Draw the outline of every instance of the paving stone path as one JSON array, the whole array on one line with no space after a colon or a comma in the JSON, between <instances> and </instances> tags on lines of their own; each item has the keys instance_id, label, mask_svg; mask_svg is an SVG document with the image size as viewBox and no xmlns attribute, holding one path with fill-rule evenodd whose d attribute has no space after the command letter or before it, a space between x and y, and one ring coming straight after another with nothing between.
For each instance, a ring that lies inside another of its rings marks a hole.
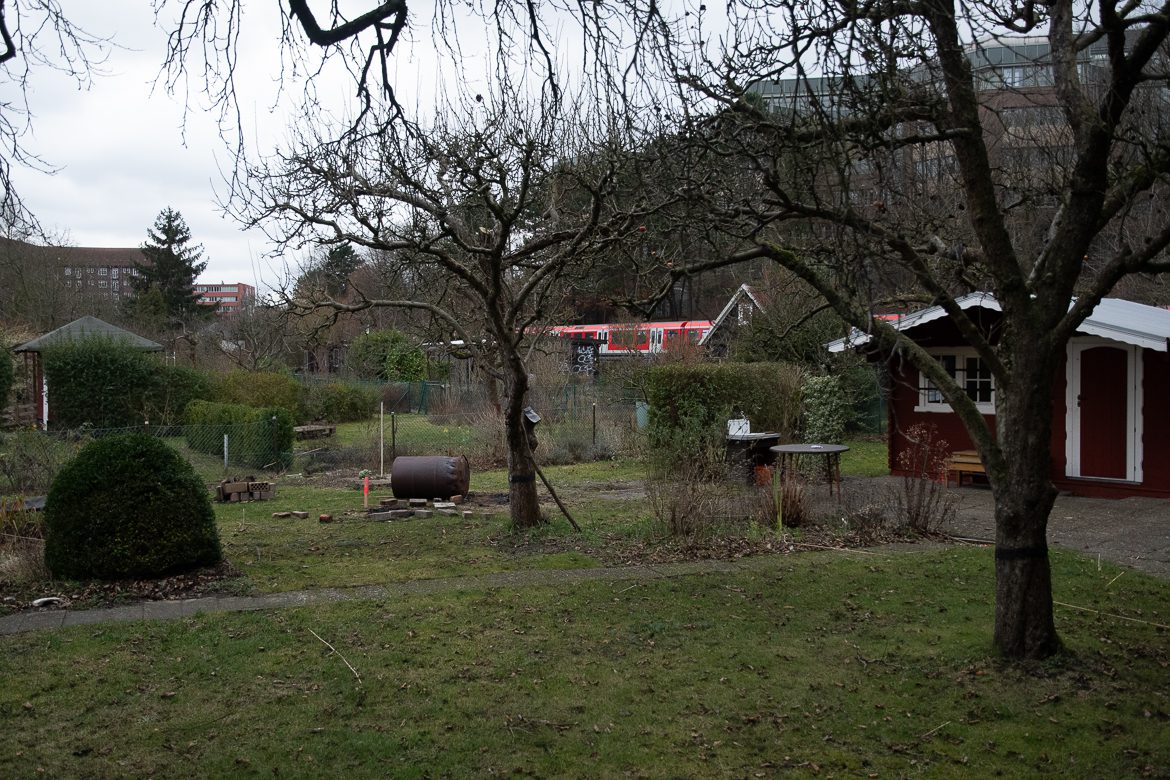
<instances>
[{"instance_id":1,"label":"paving stone path","mask_svg":"<svg viewBox=\"0 0 1170 780\"><path fill-rule=\"evenodd\" d=\"M223 596L171 601L152 601L118 607L81 610L63 609L25 612L0 618L0 635L91 624L145 620L164 620L188 617L201 613L251 611L304 606L314 604L349 601L376 600L411 595L534 585L565 585L601 580L650 580L699 574L749 571L765 567L775 560L772 556L734 560L707 560L655 565L574 569L515 571L345 588L322 588L253 596Z\"/></svg>"},{"instance_id":2,"label":"paving stone path","mask_svg":"<svg viewBox=\"0 0 1170 780\"><path fill-rule=\"evenodd\" d=\"M79 625L149 619L160 620L181 618L203 613L275 609L341 601L376 600L422 594L532 585L560 585L602 580L645 580L701 574L757 570L775 565L774 555L728 561L708 560L656 565L506 572L347 588L314 589L254 596L209 597L177 601L156 601L112 608L83 610L62 609L26 612L0 618L0 635ZM1088 499L1063 496L1058 499L1049 522L1049 543L1136 568L1158 577L1170 579L1170 500L1135 498L1122 500ZM943 530L960 538L994 539L994 514L990 491L970 488L955 491L960 500L955 517ZM898 481L892 478L859 479L846 479L846 504L881 495L888 487L897 487ZM934 549L936 544L892 545L886 552ZM826 498L835 506L841 506L839 499ZM875 554L872 550L850 554Z\"/></svg>"}]
</instances>

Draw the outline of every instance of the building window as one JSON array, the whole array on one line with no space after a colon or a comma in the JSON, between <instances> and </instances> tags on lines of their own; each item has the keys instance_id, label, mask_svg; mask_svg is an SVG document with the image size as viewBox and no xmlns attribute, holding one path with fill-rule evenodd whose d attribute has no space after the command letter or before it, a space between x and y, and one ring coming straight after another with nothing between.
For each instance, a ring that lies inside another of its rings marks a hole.
<instances>
[{"instance_id":1,"label":"building window","mask_svg":"<svg viewBox=\"0 0 1170 780\"><path fill-rule=\"evenodd\" d=\"M100 280L98 284L99 288L106 288L107 286L107 281L103 279L104 280Z\"/></svg>"},{"instance_id":2,"label":"building window","mask_svg":"<svg viewBox=\"0 0 1170 780\"><path fill-rule=\"evenodd\" d=\"M120 283L116 281L115 281L111 283L112 289L117 292L120 288Z\"/></svg>"},{"instance_id":3,"label":"building window","mask_svg":"<svg viewBox=\"0 0 1170 780\"><path fill-rule=\"evenodd\" d=\"M101 276L107 276L108 274L108 268L104 267L103 267L98 270L98 275Z\"/></svg>"},{"instance_id":4,"label":"building window","mask_svg":"<svg viewBox=\"0 0 1170 780\"><path fill-rule=\"evenodd\" d=\"M111 269L111 276L114 278L118 278L120 269L115 267Z\"/></svg>"},{"instance_id":5,"label":"building window","mask_svg":"<svg viewBox=\"0 0 1170 780\"><path fill-rule=\"evenodd\" d=\"M86 272L91 275L94 274L95 269L91 267L86 269Z\"/></svg>"},{"instance_id":6,"label":"building window","mask_svg":"<svg viewBox=\"0 0 1170 780\"><path fill-rule=\"evenodd\" d=\"M958 348L951 350L930 352L940 362L946 371L965 391L967 395L976 405L979 411L985 414L994 414L995 390L994 377L983 359L972 348ZM915 411L924 412L952 412L951 406L946 402L941 391L925 376L920 375L919 398Z\"/></svg>"}]
</instances>

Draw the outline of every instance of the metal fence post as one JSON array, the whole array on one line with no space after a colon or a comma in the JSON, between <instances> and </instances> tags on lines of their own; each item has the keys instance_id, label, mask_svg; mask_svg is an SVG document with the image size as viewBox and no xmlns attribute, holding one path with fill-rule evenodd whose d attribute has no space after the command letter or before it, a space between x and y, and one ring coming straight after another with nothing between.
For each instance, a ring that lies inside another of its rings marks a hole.
<instances>
[{"instance_id":1,"label":"metal fence post","mask_svg":"<svg viewBox=\"0 0 1170 780\"><path fill-rule=\"evenodd\" d=\"M228 469L229 457L229 435L224 432L223 439L223 455L225 473Z\"/></svg>"},{"instance_id":2,"label":"metal fence post","mask_svg":"<svg viewBox=\"0 0 1170 780\"><path fill-rule=\"evenodd\" d=\"M595 447L597 443L597 407L595 401L592 405L592 443Z\"/></svg>"},{"instance_id":3,"label":"metal fence post","mask_svg":"<svg viewBox=\"0 0 1170 780\"><path fill-rule=\"evenodd\" d=\"M396 457L396 435L397 429L396 412L392 411L391 416L391 431L392 457Z\"/></svg>"},{"instance_id":4,"label":"metal fence post","mask_svg":"<svg viewBox=\"0 0 1170 780\"><path fill-rule=\"evenodd\" d=\"M379 476L383 478L385 474L384 465L384 401L380 402L379 425L379 447L380 463Z\"/></svg>"}]
</instances>

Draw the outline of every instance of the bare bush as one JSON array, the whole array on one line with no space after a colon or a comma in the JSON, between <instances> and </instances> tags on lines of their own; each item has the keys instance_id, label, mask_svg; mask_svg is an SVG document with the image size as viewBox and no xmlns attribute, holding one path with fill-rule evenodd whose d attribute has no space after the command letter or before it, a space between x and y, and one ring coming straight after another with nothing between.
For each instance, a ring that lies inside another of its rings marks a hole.
<instances>
[{"instance_id":1,"label":"bare bush","mask_svg":"<svg viewBox=\"0 0 1170 780\"><path fill-rule=\"evenodd\" d=\"M44 541L40 514L21 510L7 511L0 506L0 579L15 583L38 582L48 580L50 575L44 560Z\"/></svg>"},{"instance_id":2,"label":"bare bush","mask_svg":"<svg viewBox=\"0 0 1170 780\"><path fill-rule=\"evenodd\" d=\"M906 527L917 533L933 533L954 517L958 498L948 491L945 476L945 464L950 452L948 442L938 437L937 429L933 425L917 424L905 431L909 447L898 456L898 464L904 475L899 488L893 491L892 501L898 517Z\"/></svg>"},{"instance_id":3,"label":"bare bush","mask_svg":"<svg viewBox=\"0 0 1170 780\"><path fill-rule=\"evenodd\" d=\"M709 532L733 515L743 516L743 505L739 496L730 496L722 439L706 431L695 430L686 435L687 448L665 447L652 453L650 464L650 476L647 480L647 493L652 511L661 529L671 536L693 536Z\"/></svg>"},{"instance_id":4,"label":"bare bush","mask_svg":"<svg viewBox=\"0 0 1170 780\"><path fill-rule=\"evenodd\" d=\"M770 491L759 491L764 498L764 503L769 523L782 530L784 527L797 528L805 525L811 520L804 481L792 477L784 478L776 477Z\"/></svg>"},{"instance_id":5,"label":"bare bush","mask_svg":"<svg viewBox=\"0 0 1170 780\"><path fill-rule=\"evenodd\" d=\"M690 537L702 535L712 530L718 523L723 509L720 505L723 492L719 485L707 481L678 479L674 480L648 480L646 488L650 507L659 528L663 533L676 537Z\"/></svg>"},{"instance_id":6,"label":"bare bush","mask_svg":"<svg viewBox=\"0 0 1170 780\"><path fill-rule=\"evenodd\" d=\"M77 453L77 441L65 440L31 429L8 434L0 434L0 493L11 493L21 495L37 495L46 493L53 479L62 466Z\"/></svg>"}]
</instances>

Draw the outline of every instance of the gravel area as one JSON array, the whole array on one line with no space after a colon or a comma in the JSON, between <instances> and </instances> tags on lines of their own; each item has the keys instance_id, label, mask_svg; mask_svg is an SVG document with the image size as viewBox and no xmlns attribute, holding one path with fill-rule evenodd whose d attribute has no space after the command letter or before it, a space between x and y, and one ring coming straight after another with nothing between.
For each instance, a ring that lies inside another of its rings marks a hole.
<instances>
[{"instance_id":1,"label":"gravel area","mask_svg":"<svg viewBox=\"0 0 1170 780\"><path fill-rule=\"evenodd\" d=\"M1162 578L1170 579L1170 500L1147 498L1105 499L1060 495L1049 520L1048 536L1050 544L1122 564ZM988 487L949 488L960 499L955 518L941 530L955 536L985 540L994 540L994 520L992 494ZM870 479L854 478L846 480L845 489L846 502L867 495L876 496L899 485L899 478L886 477Z\"/></svg>"}]
</instances>

